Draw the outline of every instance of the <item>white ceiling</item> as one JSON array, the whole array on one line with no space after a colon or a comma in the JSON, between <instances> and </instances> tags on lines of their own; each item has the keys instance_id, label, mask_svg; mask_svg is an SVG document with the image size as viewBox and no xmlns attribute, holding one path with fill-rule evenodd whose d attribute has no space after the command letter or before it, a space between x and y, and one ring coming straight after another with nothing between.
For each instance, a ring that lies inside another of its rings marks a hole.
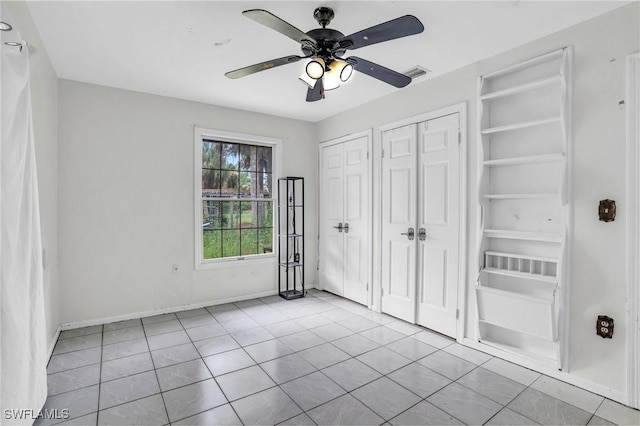
<instances>
[{"instance_id":1,"label":"white ceiling","mask_svg":"<svg viewBox=\"0 0 640 426\"><path fill-rule=\"evenodd\" d=\"M29 2L29 8L59 78L86 82L315 122L399 90L411 90L411 86L436 76L518 46L619 7L629 2L595 1L472 1L327 1L209 1L191 2L173 1L113 2L81 1L61 2L55 1ZM350 81L337 90L328 92L324 101L305 103L306 87L297 80L305 62L287 65L235 80L224 77L226 71L284 56L300 54L299 44L290 39L241 15L242 10L258 8L266 9L305 32L318 27L312 11L320 5L332 7L336 15L330 26L347 35L373 25L407 14L415 15L426 27L421 34L358 49L353 54L401 72L420 64L433 72L413 82L407 88L398 89L356 72Z\"/></svg>"}]
</instances>

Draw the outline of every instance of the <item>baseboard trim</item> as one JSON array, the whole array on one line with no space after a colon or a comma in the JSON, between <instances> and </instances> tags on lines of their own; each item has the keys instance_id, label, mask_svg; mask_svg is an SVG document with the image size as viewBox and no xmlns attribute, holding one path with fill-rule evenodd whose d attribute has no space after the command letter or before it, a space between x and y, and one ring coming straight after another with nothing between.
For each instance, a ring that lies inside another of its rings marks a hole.
<instances>
[{"instance_id":1,"label":"baseboard trim","mask_svg":"<svg viewBox=\"0 0 640 426\"><path fill-rule=\"evenodd\" d=\"M49 345L48 354L47 360L50 360L61 332L62 330L62 324L58 324L56 331L52 340Z\"/></svg>"},{"instance_id":2,"label":"baseboard trim","mask_svg":"<svg viewBox=\"0 0 640 426\"><path fill-rule=\"evenodd\" d=\"M172 307L149 310L107 317L63 323L58 330L68 330L96 325L106 324L114 322L146 317L169 313L174 313L179 311L202 308L203 307L235 302L257 298L266 297L278 294L277 290L269 291L243 296L239 296L230 298L194 303L186 305L181 305Z\"/></svg>"},{"instance_id":3,"label":"baseboard trim","mask_svg":"<svg viewBox=\"0 0 640 426\"><path fill-rule=\"evenodd\" d=\"M572 374L546 367L540 365L534 361L515 355L476 341L464 337L459 343L524 367L554 378L623 404L627 406L627 395L623 392L598 384Z\"/></svg>"}]
</instances>

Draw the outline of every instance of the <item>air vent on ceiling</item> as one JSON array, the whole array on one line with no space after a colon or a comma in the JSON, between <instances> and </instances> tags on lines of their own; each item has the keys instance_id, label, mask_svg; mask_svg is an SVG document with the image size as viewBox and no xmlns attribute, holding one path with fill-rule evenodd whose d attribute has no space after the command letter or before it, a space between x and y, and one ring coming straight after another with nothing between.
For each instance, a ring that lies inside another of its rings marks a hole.
<instances>
[{"instance_id":1,"label":"air vent on ceiling","mask_svg":"<svg viewBox=\"0 0 640 426\"><path fill-rule=\"evenodd\" d=\"M418 65L402 73L405 75L413 79L420 77L427 74L431 72L432 71L424 67Z\"/></svg>"}]
</instances>

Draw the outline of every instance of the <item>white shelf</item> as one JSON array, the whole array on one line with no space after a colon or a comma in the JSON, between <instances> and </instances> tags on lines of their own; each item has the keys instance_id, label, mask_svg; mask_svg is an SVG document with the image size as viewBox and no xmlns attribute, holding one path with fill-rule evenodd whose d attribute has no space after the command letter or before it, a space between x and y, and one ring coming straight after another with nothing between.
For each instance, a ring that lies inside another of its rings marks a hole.
<instances>
[{"instance_id":1,"label":"white shelf","mask_svg":"<svg viewBox=\"0 0 640 426\"><path fill-rule=\"evenodd\" d=\"M564 160L564 155L560 153L556 153L552 154L548 154L527 156L506 158L500 159L496 159L486 160L483 162L484 166L492 167L509 166L523 165L530 164L545 163L560 162Z\"/></svg>"},{"instance_id":2,"label":"white shelf","mask_svg":"<svg viewBox=\"0 0 640 426\"><path fill-rule=\"evenodd\" d=\"M486 194L482 195L483 198L493 200L498 200L521 199L536 199L555 198L559 197L559 193L541 193L539 194Z\"/></svg>"},{"instance_id":3,"label":"white shelf","mask_svg":"<svg viewBox=\"0 0 640 426\"><path fill-rule=\"evenodd\" d=\"M492 274L507 276L515 278L520 278L557 284L558 280L554 277L541 275L540 274L521 272L517 271L505 270L491 267L482 269L482 271Z\"/></svg>"},{"instance_id":4,"label":"white shelf","mask_svg":"<svg viewBox=\"0 0 640 426\"><path fill-rule=\"evenodd\" d=\"M558 262L558 258L534 256L525 255L513 253L509 253L492 251L485 251L485 255L516 258L526 259L544 262Z\"/></svg>"},{"instance_id":5,"label":"white shelf","mask_svg":"<svg viewBox=\"0 0 640 426\"><path fill-rule=\"evenodd\" d=\"M482 130L482 134L489 134L501 132L510 131L551 124L555 123L559 123L561 121L561 117L550 117L548 118L542 119L523 122L506 125L488 128Z\"/></svg>"},{"instance_id":6,"label":"white shelf","mask_svg":"<svg viewBox=\"0 0 640 426\"><path fill-rule=\"evenodd\" d=\"M543 259L539 257L514 254L499 253L488 251L485 254L485 262L482 270L488 273L518 278L534 279L546 282L557 283L558 260L554 259Z\"/></svg>"},{"instance_id":7,"label":"white shelf","mask_svg":"<svg viewBox=\"0 0 640 426\"><path fill-rule=\"evenodd\" d=\"M501 90L487 93L481 96L480 99L484 101L496 99L514 95L558 84L559 85L562 81L560 75L538 80L524 84Z\"/></svg>"},{"instance_id":8,"label":"white shelf","mask_svg":"<svg viewBox=\"0 0 640 426\"><path fill-rule=\"evenodd\" d=\"M498 229L485 229L484 233L486 237L491 238L513 239L531 241L538 241L556 243L562 243L562 235L558 233L539 232L527 231L502 230Z\"/></svg>"},{"instance_id":9,"label":"white shelf","mask_svg":"<svg viewBox=\"0 0 640 426\"><path fill-rule=\"evenodd\" d=\"M481 343L486 345L514 355L532 360L549 368L558 369L558 360L555 358L550 358L542 355L536 354L521 348L503 343L498 342L486 337L480 340ZM482 320L478 322L488 324Z\"/></svg>"},{"instance_id":10,"label":"white shelf","mask_svg":"<svg viewBox=\"0 0 640 426\"><path fill-rule=\"evenodd\" d=\"M478 316L480 321L551 341L555 341L554 301L553 297L546 299L488 287L479 286L475 288L478 304Z\"/></svg>"},{"instance_id":11,"label":"white shelf","mask_svg":"<svg viewBox=\"0 0 640 426\"><path fill-rule=\"evenodd\" d=\"M288 268L294 268L303 266L303 264L299 262L280 262L279 265Z\"/></svg>"},{"instance_id":12,"label":"white shelf","mask_svg":"<svg viewBox=\"0 0 640 426\"><path fill-rule=\"evenodd\" d=\"M563 48L529 60L524 62L519 63L509 67L490 73L483 76L484 79L491 79L504 76L521 70L533 67L540 64L550 62L562 58L564 48Z\"/></svg>"}]
</instances>

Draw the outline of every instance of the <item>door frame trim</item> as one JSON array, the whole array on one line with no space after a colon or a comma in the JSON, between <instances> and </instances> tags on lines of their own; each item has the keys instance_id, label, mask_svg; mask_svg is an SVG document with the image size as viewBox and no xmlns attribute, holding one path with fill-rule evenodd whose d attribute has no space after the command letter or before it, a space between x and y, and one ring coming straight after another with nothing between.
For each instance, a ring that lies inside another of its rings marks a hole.
<instances>
[{"instance_id":1,"label":"door frame trim","mask_svg":"<svg viewBox=\"0 0 640 426\"><path fill-rule=\"evenodd\" d=\"M460 134L459 153L459 169L460 177L459 203L460 207L458 261L458 304L457 333L456 340L461 341L464 335L464 328L466 311L467 253L467 155L467 102L462 102L416 115L376 127L374 131L373 149L375 153L374 172L377 177L373 183L373 196L378 202L378 207L373 226L376 233L374 256L378 260L375 272L376 279L375 284L376 289L373 293L373 304L379 313L381 309L381 271L382 265L381 258L382 236L381 207L382 184L381 180L382 162L382 132L407 125L435 119L454 114L459 114L459 130Z\"/></svg>"},{"instance_id":2,"label":"door frame trim","mask_svg":"<svg viewBox=\"0 0 640 426\"><path fill-rule=\"evenodd\" d=\"M318 170L319 188L316 201L318 206L317 217L318 240L317 245L318 256L317 263L318 274L321 254L320 249L321 230L320 221L321 215L320 211L321 207L321 203L322 163L322 150L327 147L340 144L363 137L367 137L367 149L368 153L367 164L367 190L369 197L369 211L367 217L368 222L367 227L369 231L369 242L367 250L367 280L369 284L367 292L367 307L372 310L372 290L373 286L372 275L373 265L372 260L374 236L373 231L373 192L372 169L372 160L373 132L371 128L367 130L346 135L319 143L318 150ZM323 286L318 278L318 288L323 290Z\"/></svg>"},{"instance_id":3,"label":"door frame trim","mask_svg":"<svg viewBox=\"0 0 640 426\"><path fill-rule=\"evenodd\" d=\"M640 106L640 52L627 56L626 97L626 112L627 192L626 224L627 230L626 253L627 309L626 327L627 349L627 397L628 405L636 408L640 408L640 369L637 364L640 360L640 324L638 320L640 305L640 270L637 259L640 255L640 219L636 213L640 207L640 187L638 183L640 176L638 169L640 165Z\"/></svg>"}]
</instances>

